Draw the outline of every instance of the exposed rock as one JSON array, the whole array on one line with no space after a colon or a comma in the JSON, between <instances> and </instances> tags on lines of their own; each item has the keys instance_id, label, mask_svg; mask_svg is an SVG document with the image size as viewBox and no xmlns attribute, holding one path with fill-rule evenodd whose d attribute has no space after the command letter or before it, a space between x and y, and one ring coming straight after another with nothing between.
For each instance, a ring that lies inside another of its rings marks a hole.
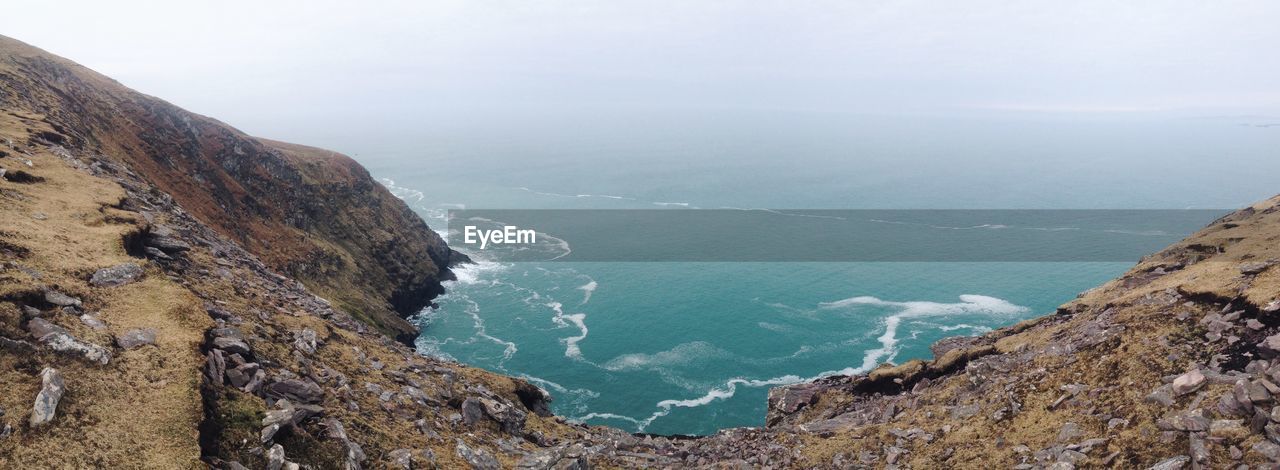
<instances>
[{"instance_id":1,"label":"exposed rock","mask_svg":"<svg viewBox=\"0 0 1280 470\"><path fill-rule=\"evenodd\" d=\"M537 386L525 381L521 381L516 385L515 393L524 407L539 416L549 417L553 415L550 409L550 404L553 398L548 392Z\"/></svg>"},{"instance_id":2,"label":"exposed rock","mask_svg":"<svg viewBox=\"0 0 1280 470\"><path fill-rule=\"evenodd\" d=\"M168 255L174 255L174 254L190 250L191 246L185 242L173 237L152 235L148 237L145 243L149 246L155 248Z\"/></svg>"},{"instance_id":3,"label":"exposed rock","mask_svg":"<svg viewBox=\"0 0 1280 470\"><path fill-rule=\"evenodd\" d=\"M549 470L564 457L565 448L561 447L530 453L517 462L516 469L523 470Z\"/></svg>"},{"instance_id":4,"label":"exposed rock","mask_svg":"<svg viewBox=\"0 0 1280 470\"><path fill-rule=\"evenodd\" d=\"M294 345L298 350L308 354L314 354L316 350L317 342L316 332L309 328L305 328L299 332L295 333L295 338Z\"/></svg>"},{"instance_id":5,"label":"exposed rock","mask_svg":"<svg viewBox=\"0 0 1280 470\"><path fill-rule=\"evenodd\" d=\"M204 371L206 379L215 384L222 384L226 369L225 358L223 351L216 349L211 349L206 356L205 369Z\"/></svg>"},{"instance_id":6,"label":"exposed rock","mask_svg":"<svg viewBox=\"0 0 1280 470\"><path fill-rule=\"evenodd\" d=\"M80 307L82 304L81 300L53 290L46 290L44 293L44 297L45 301L56 306L67 307L67 306Z\"/></svg>"},{"instance_id":7,"label":"exposed rock","mask_svg":"<svg viewBox=\"0 0 1280 470\"><path fill-rule=\"evenodd\" d=\"M397 449L388 453L388 460L390 460L392 468L407 470L412 470L413 466L412 450L408 449Z\"/></svg>"},{"instance_id":8,"label":"exposed rock","mask_svg":"<svg viewBox=\"0 0 1280 470\"><path fill-rule=\"evenodd\" d=\"M1206 376L1197 369L1177 377L1172 384L1172 390L1174 394L1179 396L1194 392L1204 386L1206 382Z\"/></svg>"},{"instance_id":9,"label":"exposed rock","mask_svg":"<svg viewBox=\"0 0 1280 470\"><path fill-rule=\"evenodd\" d=\"M250 354L251 350L247 343L243 339L221 336L213 339L212 343L213 347L231 353L245 355Z\"/></svg>"},{"instance_id":10,"label":"exposed rock","mask_svg":"<svg viewBox=\"0 0 1280 470\"><path fill-rule=\"evenodd\" d=\"M40 373L42 386L36 397L30 419L30 426L35 427L45 425L54 419L59 402L63 395L65 390L64 380L60 372L52 368L46 368Z\"/></svg>"},{"instance_id":11,"label":"exposed rock","mask_svg":"<svg viewBox=\"0 0 1280 470\"><path fill-rule=\"evenodd\" d=\"M326 423L329 437L342 443L345 448L343 467L348 470L358 470L362 468L362 464L366 457L360 445L350 440L346 433L344 428L338 420L330 418Z\"/></svg>"},{"instance_id":12,"label":"exposed rock","mask_svg":"<svg viewBox=\"0 0 1280 470\"><path fill-rule=\"evenodd\" d=\"M456 443L456 453L461 458L474 470L497 470L501 468L496 458L491 454L483 449L474 449L468 446L459 438Z\"/></svg>"},{"instance_id":13,"label":"exposed rock","mask_svg":"<svg viewBox=\"0 0 1280 470\"><path fill-rule=\"evenodd\" d=\"M463 423L470 426L480 422L484 417L484 407L477 398L468 398L462 402L460 409Z\"/></svg>"},{"instance_id":14,"label":"exposed rock","mask_svg":"<svg viewBox=\"0 0 1280 470\"><path fill-rule=\"evenodd\" d=\"M278 409L267 411L262 421L263 428L260 432L260 442L265 445L270 442L282 428L292 428L296 427L309 418L323 414L325 410L321 407L313 405L294 405L287 400L280 400Z\"/></svg>"},{"instance_id":15,"label":"exposed rock","mask_svg":"<svg viewBox=\"0 0 1280 470\"><path fill-rule=\"evenodd\" d=\"M156 330L147 328L145 329L133 329L116 338L116 344L120 347L127 350L149 345L154 345L156 341Z\"/></svg>"},{"instance_id":16,"label":"exposed rock","mask_svg":"<svg viewBox=\"0 0 1280 470\"><path fill-rule=\"evenodd\" d=\"M294 402L305 403L318 403L322 401L324 397L324 392L322 388L314 382L308 379L285 379L268 384L265 388L266 393L271 396L286 398Z\"/></svg>"},{"instance_id":17,"label":"exposed rock","mask_svg":"<svg viewBox=\"0 0 1280 470\"><path fill-rule=\"evenodd\" d=\"M1252 263L1247 263L1240 265L1239 270L1243 275L1256 275L1268 269L1273 264L1270 262L1254 262Z\"/></svg>"},{"instance_id":18,"label":"exposed rock","mask_svg":"<svg viewBox=\"0 0 1280 470\"><path fill-rule=\"evenodd\" d=\"M43 318L37 317L30 320L27 325L28 332L37 340L41 340L47 336L56 333L68 334L67 330L59 326L53 324Z\"/></svg>"},{"instance_id":19,"label":"exposed rock","mask_svg":"<svg viewBox=\"0 0 1280 470\"><path fill-rule=\"evenodd\" d=\"M245 363L226 370L226 376L231 385L239 388L243 388L250 383L258 372L260 372L260 366L256 363Z\"/></svg>"},{"instance_id":20,"label":"exposed rock","mask_svg":"<svg viewBox=\"0 0 1280 470\"><path fill-rule=\"evenodd\" d=\"M279 444L272 445L267 453L267 470L281 470L282 467L285 461L285 452L283 447Z\"/></svg>"},{"instance_id":21,"label":"exposed rock","mask_svg":"<svg viewBox=\"0 0 1280 470\"><path fill-rule=\"evenodd\" d=\"M1280 445L1264 440L1253 445L1252 449L1253 451L1274 462L1280 462Z\"/></svg>"},{"instance_id":22,"label":"exposed rock","mask_svg":"<svg viewBox=\"0 0 1280 470\"><path fill-rule=\"evenodd\" d=\"M1156 388L1143 399L1149 403L1160 404L1164 406L1171 406L1174 402L1174 387L1170 384L1165 384Z\"/></svg>"},{"instance_id":23,"label":"exposed rock","mask_svg":"<svg viewBox=\"0 0 1280 470\"><path fill-rule=\"evenodd\" d=\"M1062 425L1059 431L1057 439L1060 442L1069 442L1079 437L1083 436L1084 432L1079 425L1073 422L1067 422Z\"/></svg>"},{"instance_id":24,"label":"exposed rock","mask_svg":"<svg viewBox=\"0 0 1280 470\"><path fill-rule=\"evenodd\" d=\"M1244 383L1245 390L1250 401L1255 404L1268 403L1274 401L1270 393L1264 385L1259 381L1256 380L1250 381Z\"/></svg>"},{"instance_id":25,"label":"exposed rock","mask_svg":"<svg viewBox=\"0 0 1280 470\"><path fill-rule=\"evenodd\" d=\"M148 246L144 248L144 252L148 258L160 260L173 260L168 254L161 250L154 247Z\"/></svg>"},{"instance_id":26,"label":"exposed rock","mask_svg":"<svg viewBox=\"0 0 1280 470\"><path fill-rule=\"evenodd\" d=\"M103 365L108 364L111 358L111 352L100 346L82 341L72 336L63 328L53 324L42 318L33 318L27 325L29 331L38 341L51 349L60 353L79 355L89 360Z\"/></svg>"},{"instance_id":27,"label":"exposed rock","mask_svg":"<svg viewBox=\"0 0 1280 470\"><path fill-rule=\"evenodd\" d=\"M107 325L103 322L97 317L93 315L87 314L82 314L79 318L84 324L92 329L100 331L107 329Z\"/></svg>"},{"instance_id":28,"label":"exposed rock","mask_svg":"<svg viewBox=\"0 0 1280 470\"><path fill-rule=\"evenodd\" d=\"M768 403L769 408L777 410L783 413L790 414L795 412L806 405L811 404L820 388L818 384L798 384L789 386L777 387L769 390Z\"/></svg>"},{"instance_id":29,"label":"exposed rock","mask_svg":"<svg viewBox=\"0 0 1280 470\"><path fill-rule=\"evenodd\" d=\"M1280 355L1280 334L1276 334L1267 337L1261 342L1257 344L1258 352L1265 358L1274 358Z\"/></svg>"},{"instance_id":30,"label":"exposed rock","mask_svg":"<svg viewBox=\"0 0 1280 470\"><path fill-rule=\"evenodd\" d=\"M130 283L135 281L142 277L143 273L143 269L136 264L130 263L125 263L107 268L101 269L94 273L89 282L92 285L100 287L114 287Z\"/></svg>"},{"instance_id":31,"label":"exposed rock","mask_svg":"<svg viewBox=\"0 0 1280 470\"><path fill-rule=\"evenodd\" d=\"M1172 457L1161 461L1151 467L1150 470L1181 470L1191 463L1191 458L1184 455Z\"/></svg>"},{"instance_id":32,"label":"exposed rock","mask_svg":"<svg viewBox=\"0 0 1280 470\"><path fill-rule=\"evenodd\" d=\"M0 350L16 353L28 353L32 352L36 349L31 343L20 340L15 340L0 336Z\"/></svg>"},{"instance_id":33,"label":"exposed rock","mask_svg":"<svg viewBox=\"0 0 1280 470\"><path fill-rule=\"evenodd\" d=\"M1157 427L1163 430L1174 430L1188 432L1208 431L1210 427L1210 420L1199 410L1188 412L1180 413L1165 417L1157 421Z\"/></svg>"}]
</instances>

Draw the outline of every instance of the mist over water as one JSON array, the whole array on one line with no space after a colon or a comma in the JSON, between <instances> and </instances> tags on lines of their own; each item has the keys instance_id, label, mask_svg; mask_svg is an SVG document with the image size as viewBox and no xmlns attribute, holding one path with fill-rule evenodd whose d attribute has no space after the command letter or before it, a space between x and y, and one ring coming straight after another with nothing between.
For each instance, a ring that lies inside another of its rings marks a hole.
<instances>
[{"instance_id":1,"label":"mist over water","mask_svg":"<svg viewBox=\"0 0 1280 470\"><path fill-rule=\"evenodd\" d=\"M834 115L696 114L664 118L517 120L428 131L410 141L382 140L354 154L438 231L449 208L665 208L676 210L727 208L1188 208L1235 207L1269 196L1279 164L1280 130L1247 125L1248 119L972 120L933 118L872 118ZM1049 312L1078 293L1124 272L1132 262L988 263L751 263L495 262L473 252L479 263L461 267L436 310L420 314L419 351L526 378L554 395L553 411L573 419L652 433L707 434L726 427L763 425L767 388L827 375L863 372L881 363L928 357L930 343L951 335L978 334Z\"/></svg>"}]
</instances>

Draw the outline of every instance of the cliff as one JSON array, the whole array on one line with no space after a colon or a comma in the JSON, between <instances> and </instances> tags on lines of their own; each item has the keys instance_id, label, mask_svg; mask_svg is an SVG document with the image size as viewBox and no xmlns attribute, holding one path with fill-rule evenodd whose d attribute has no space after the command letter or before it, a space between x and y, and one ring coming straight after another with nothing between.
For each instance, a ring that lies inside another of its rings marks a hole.
<instances>
[{"instance_id":1,"label":"cliff","mask_svg":"<svg viewBox=\"0 0 1280 470\"><path fill-rule=\"evenodd\" d=\"M1280 462L1280 224L1280 197L1237 211L1046 316L976 337L951 338L934 345L935 358L883 366L866 375L828 378L771 390L765 427L732 429L698 439L648 436L566 422L548 413L548 394L523 381L420 355L391 336L409 333L399 315L429 302L454 256L427 227L348 158L318 149L259 139L135 92L79 66L4 37L0 42L0 468L604 468L759 467L792 468L1013 468L1273 466Z\"/></svg>"},{"instance_id":2,"label":"cliff","mask_svg":"<svg viewBox=\"0 0 1280 470\"><path fill-rule=\"evenodd\" d=\"M447 276L451 253L440 237L350 158L330 151L254 138L215 120L182 110L161 100L134 91L77 64L9 39L0 41L0 80L4 107L48 128L35 137L48 144L107 156L128 165L142 180L169 195L186 211L282 273L299 280L346 311L407 342L415 336L414 328L401 317L416 313L441 292L439 281Z\"/></svg>"}]
</instances>

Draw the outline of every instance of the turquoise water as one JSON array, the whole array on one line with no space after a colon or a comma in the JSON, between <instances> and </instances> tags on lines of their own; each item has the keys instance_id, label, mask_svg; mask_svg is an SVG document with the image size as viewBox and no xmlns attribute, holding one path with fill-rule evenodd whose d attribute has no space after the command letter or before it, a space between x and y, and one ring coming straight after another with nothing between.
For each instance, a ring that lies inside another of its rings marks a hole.
<instances>
[{"instance_id":1,"label":"turquoise water","mask_svg":"<svg viewBox=\"0 0 1280 470\"><path fill-rule=\"evenodd\" d=\"M445 229L444 212L452 208L885 208L1141 208L1236 207L1276 192L1278 132L1225 120L1130 119L1105 121L912 119L811 115L701 113L670 116L564 116L463 122L372 143L353 153L437 230ZM553 393L553 411L573 419L660 434L707 434L726 427L762 425L768 387L830 374L865 371L879 363L929 356L928 345L945 336L979 333L1053 311L1056 306L1128 269L1130 262L1060 263L502 263L482 260L460 270L436 310L422 313L419 350L530 380Z\"/></svg>"}]
</instances>

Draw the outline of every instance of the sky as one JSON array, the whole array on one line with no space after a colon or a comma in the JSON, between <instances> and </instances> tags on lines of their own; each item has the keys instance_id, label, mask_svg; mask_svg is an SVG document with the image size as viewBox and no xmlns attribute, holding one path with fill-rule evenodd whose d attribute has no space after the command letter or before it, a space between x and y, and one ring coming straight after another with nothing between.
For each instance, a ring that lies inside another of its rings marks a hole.
<instances>
[{"instance_id":1,"label":"sky","mask_svg":"<svg viewBox=\"0 0 1280 470\"><path fill-rule=\"evenodd\" d=\"M77 61L137 89L260 135L287 137L302 128L341 127L350 133L408 122L578 109L639 110L659 109L788 110L874 114L955 114L1026 113L1075 114L1180 113L1187 115L1280 116L1280 1L835 1L603 0L347 2L311 1L64 1L12 2L5 6L3 34Z\"/></svg>"}]
</instances>

